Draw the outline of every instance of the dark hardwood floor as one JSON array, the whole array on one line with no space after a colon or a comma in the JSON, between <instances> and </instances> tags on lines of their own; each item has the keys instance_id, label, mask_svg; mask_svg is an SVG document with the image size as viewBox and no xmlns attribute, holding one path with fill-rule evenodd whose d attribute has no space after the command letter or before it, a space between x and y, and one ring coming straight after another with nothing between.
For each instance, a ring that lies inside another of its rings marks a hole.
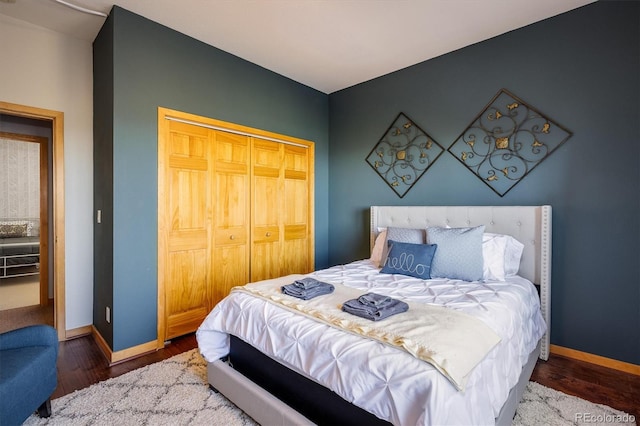
<instances>
[{"instance_id":1,"label":"dark hardwood floor","mask_svg":"<svg viewBox=\"0 0 640 426\"><path fill-rule=\"evenodd\" d=\"M596 403L603 404L635 416L636 423L640 425L640 376L627 373L590 363L552 354L547 362L539 360L533 372L531 380L562 392Z\"/></svg>"},{"instance_id":2,"label":"dark hardwood floor","mask_svg":"<svg viewBox=\"0 0 640 426\"><path fill-rule=\"evenodd\" d=\"M551 388L594 402L607 405L635 416L636 420L640 419L640 377L596 365L551 354L549 361L539 361L532 375L532 380ZM56 398L106 379L115 377L145 365L160 361L197 347L194 333L175 339L161 350L124 362L110 366L91 336L87 336L60 343L58 365L58 387L52 397Z\"/></svg>"},{"instance_id":3,"label":"dark hardwood floor","mask_svg":"<svg viewBox=\"0 0 640 426\"><path fill-rule=\"evenodd\" d=\"M59 346L58 367L58 386L51 397L54 399L104 380L118 376L138 368L169 358L197 347L197 342L194 334L189 334L173 340L162 349L133 359L110 366L106 358L103 354L92 336L86 336L61 342Z\"/></svg>"}]
</instances>

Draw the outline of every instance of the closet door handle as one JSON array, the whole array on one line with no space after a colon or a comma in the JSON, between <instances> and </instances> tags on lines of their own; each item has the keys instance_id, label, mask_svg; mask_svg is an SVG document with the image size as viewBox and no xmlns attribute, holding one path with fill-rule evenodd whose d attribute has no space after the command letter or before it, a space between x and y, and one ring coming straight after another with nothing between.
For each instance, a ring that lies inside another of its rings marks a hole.
<instances>
[{"instance_id":1,"label":"closet door handle","mask_svg":"<svg viewBox=\"0 0 640 426\"><path fill-rule=\"evenodd\" d=\"M232 233L232 235L230 235L230 239L233 240L235 239L235 237Z\"/></svg>"},{"instance_id":2,"label":"closet door handle","mask_svg":"<svg viewBox=\"0 0 640 426\"><path fill-rule=\"evenodd\" d=\"M266 237L270 237L271 236L271 232L267 232L266 235Z\"/></svg>"}]
</instances>

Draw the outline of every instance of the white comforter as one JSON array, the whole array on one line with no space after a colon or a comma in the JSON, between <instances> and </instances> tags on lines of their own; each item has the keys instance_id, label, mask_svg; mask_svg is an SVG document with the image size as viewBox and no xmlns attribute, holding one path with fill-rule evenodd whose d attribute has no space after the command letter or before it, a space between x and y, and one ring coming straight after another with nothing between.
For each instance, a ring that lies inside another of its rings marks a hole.
<instances>
[{"instance_id":1,"label":"white comforter","mask_svg":"<svg viewBox=\"0 0 640 426\"><path fill-rule=\"evenodd\" d=\"M512 277L506 282L470 282L436 279L427 281L400 275L382 274L368 259L338 266L309 274L320 280L337 283L401 299L444 306L467 313L484 322L500 336L501 341L471 373L464 392L460 392L434 367L397 348L350 334L304 316L293 318L289 310L242 292L234 292L216 306L196 332L200 351L207 361L213 362L229 352L228 333L236 335L288 367L331 389L348 401L396 425L431 424L493 424L511 388L517 381L523 365L547 328L540 312L539 301L535 288L530 282L520 277Z\"/></svg>"}]
</instances>

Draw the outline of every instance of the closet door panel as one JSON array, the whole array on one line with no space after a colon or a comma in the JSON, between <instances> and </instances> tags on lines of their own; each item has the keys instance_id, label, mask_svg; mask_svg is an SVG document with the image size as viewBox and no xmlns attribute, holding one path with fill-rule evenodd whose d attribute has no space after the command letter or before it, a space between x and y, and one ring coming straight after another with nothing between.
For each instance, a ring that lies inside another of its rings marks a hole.
<instances>
[{"instance_id":1,"label":"closet door panel","mask_svg":"<svg viewBox=\"0 0 640 426\"><path fill-rule=\"evenodd\" d=\"M253 217L251 255L251 281L273 278L282 275L281 271L280 234L279 215L280 195L278 189L280 183L277 178L260 176L254 176L252 192L254 201L252 209Z\"/></svg>"},{"instance_id":2,"label":"closet door panel","mask_svg":"<svg viewBox=\"0 0 640 426\"><path fill-rule=\"evenodd\" d=\"M284 145L284 165L283 202L282 219L284 231L282 242L283 274L306 273L311 272L312 265L309 264L310 255L310 244L311 238L309 224L310 220L309 201L310 196L309 185L309 164L308 149L291 145Z\"/></svg>"},{"instance_id":3,"label":"closet door panel","mask_svg":"<svg viewBox=\"0 0 640 426\"><path fill-rule=\"evenodd\" d=\"M285 275L297 273L307 273L311 272L308 265L309 250L308 247L307 226L302 226L292 225L286 227L284 241L282 245L282 256L283 260L282 267L282 274Z\"/></svg>"},{"instance_id":4,"label":"closet door panel","mask_svg":"<svg viewBox=\"0 0 640 426\"><path fill-rule=\"evenodd\" d=\"M213 270L214 280L212 307L225 297L232 287L245 284L249 279L249 238L250 216L249 212L250 184L249 174L250 146L248 137L225 132L215 131L214 153L215 169L213 200L214 212Z\"/></svg>"},{"instance_id":5,"label":"closet door panel","mask_svg":"<svg viewBox=\"0 0 640 426\"><path fill-rule=\"evenodd\" d=\"M278 244L268 243L259 243L253 243L251 257L251 282L278 277L282 275L280 262L274 262L273 259L280 259L280 248Z\"/></svg>"},{"instance_id":6,"label":"closet door panel","mask_svg":"<svg viewBox=\"0 0 640 426\"><path fill-rule=\"evenodd\" d=\"M251 281L274 278L282 275L281 266L281 252L280 241L282 232L280 222L282 199L282 184L281 180L282 160L282 144L264 140L254 139L252 149L252 195L251 206L252 222L251 237L252 241L251 252Z\"/></svg>"},{"instance_id":7,"label":"closet door panel","mask_svg":"<svg viewBox=\"0 0 640 426\"><path fill-rule=\"evenodd\" d=\"M208 282L207 271L207 259L206 250L192 250L175 252L169 256L169 260L171 272L169 279L171 283L166 294L168 318L167 339L189 333L199 326L208 312L208 306L203 301L203 291L207 291L202 286L193 284Z\"/></svg>"},{"instance_id":8,"label":"closet door panel","mask_svg":"<svg viewBox=\"0 0 640 426\"><path fill-rule=\"evenodd\" d=\"M232 287L246 284L249 280L248 267L248 248L247 244L243 244L233 245L227 244L220 246L216 246L214 250L215 265L213 270L215 287L213 289L213 306L229 294Z\"/></svg>"},{"instance_id":9,"label":"closet door panel","mask_svg":"<svg viewBox=\"0 0 640 426\"><path fill-rule=\"evenodd\" d=\"M163 182L165 195L158 201L165 206L165 214L159 217L159 224L165 231L165 239L161 243L165 248L162 263L164 267L165 309L166 332L164 338L168 339L193 331L202 321L210 309L211 291L211 273L210 226L207 218L211 203L210 190L211 162L209 156L209 135L206 129L180 123L171 123L169 139L164 154L166 165Z\"/></svg>"},{"instance_id":10,"label":"closet door panel","mask_svg":"<svg viewBox=\"0 0 640 426\"><path fill-rule=\"evenodd\" d=\"M308 216L308 203L305 202L307 198L304 192L298 189L307 185L303 182L289 182L284 186L289 190L285 190L284 201L285 208L282 216L284 232L282 240L282 257L284 261L282 271L283 275L297 273L306 273L311 272L309 268L309 229L307 220Z\"/></svg>"}]
</instances>

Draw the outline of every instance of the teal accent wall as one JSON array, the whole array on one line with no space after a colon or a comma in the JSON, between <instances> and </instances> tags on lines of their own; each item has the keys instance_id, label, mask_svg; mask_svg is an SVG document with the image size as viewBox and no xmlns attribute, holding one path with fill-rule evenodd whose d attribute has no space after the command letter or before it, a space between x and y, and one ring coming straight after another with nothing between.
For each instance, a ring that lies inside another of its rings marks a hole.
<instances>
[{"instance_id":1,"label":"teal accent wall","mask_svg":"<svg viewBox=\"0 0 640 426\"><path fill-rule=\"evenodd\" d=\"M107 323L106 318L106 308L109 307L113 316L113 155L113 17L109 16L93 44L94 88L94 147L93 151L94 163L94 216L99 209L102 213L101 224L94 224L94 267L93 308L93 324L108 344L113 348L113 322Z\"/></svg>"},{"instance_id":2,"label":"teal accent wall","mask_svg":"<svg viewBox=\"0 0 640 426\"><path fill-rule=\"evenodd\" d=\"M95 159L96 179L112 182L96 184L96 199L112 197L112 264L108 258L109 242L107 237L96 240L96 263L106 262L107 268L96 268L97 274L105 274L104 278L96 276L94 315L99 331L109 326L100 322L104 314L104 299L113 298L113 330L112 349L116 351L156 340L157 336L157 110L160 106L305 139L315 142L315 217L316 267L328 267L328 96L308 87L115 6L94 45L96 75L105 76L112 72L111 83L100 78L95 80L96 144L105 145L105 150L99 149ZM110 150L113 164L110 171L101 165ZM111 99L113 103L111 111L106 111ZM110 129L108 115L113 115ZM103 36L112 43L102 41Z\"/></svg>"},{"instance_id":3,"label":"teal accent wall","mask_svg":"<svg viewBox=\"0 0 640 426\"><path fill-rule=\"evenodd\" d=\"M368 256L369 205L530 205L549 204L553 206L552 315L551 340L553 344L640 365L640 119L640 2L600 1L584 7L361 84L330 95L330 151L329 162L330 214L330 263L343 263ZM364 160L399 112L403 112L447 149L502 87L573 132L573 136L503 197L497 195L446 151L401 200Z\"/></svg>"}]
</instances>

